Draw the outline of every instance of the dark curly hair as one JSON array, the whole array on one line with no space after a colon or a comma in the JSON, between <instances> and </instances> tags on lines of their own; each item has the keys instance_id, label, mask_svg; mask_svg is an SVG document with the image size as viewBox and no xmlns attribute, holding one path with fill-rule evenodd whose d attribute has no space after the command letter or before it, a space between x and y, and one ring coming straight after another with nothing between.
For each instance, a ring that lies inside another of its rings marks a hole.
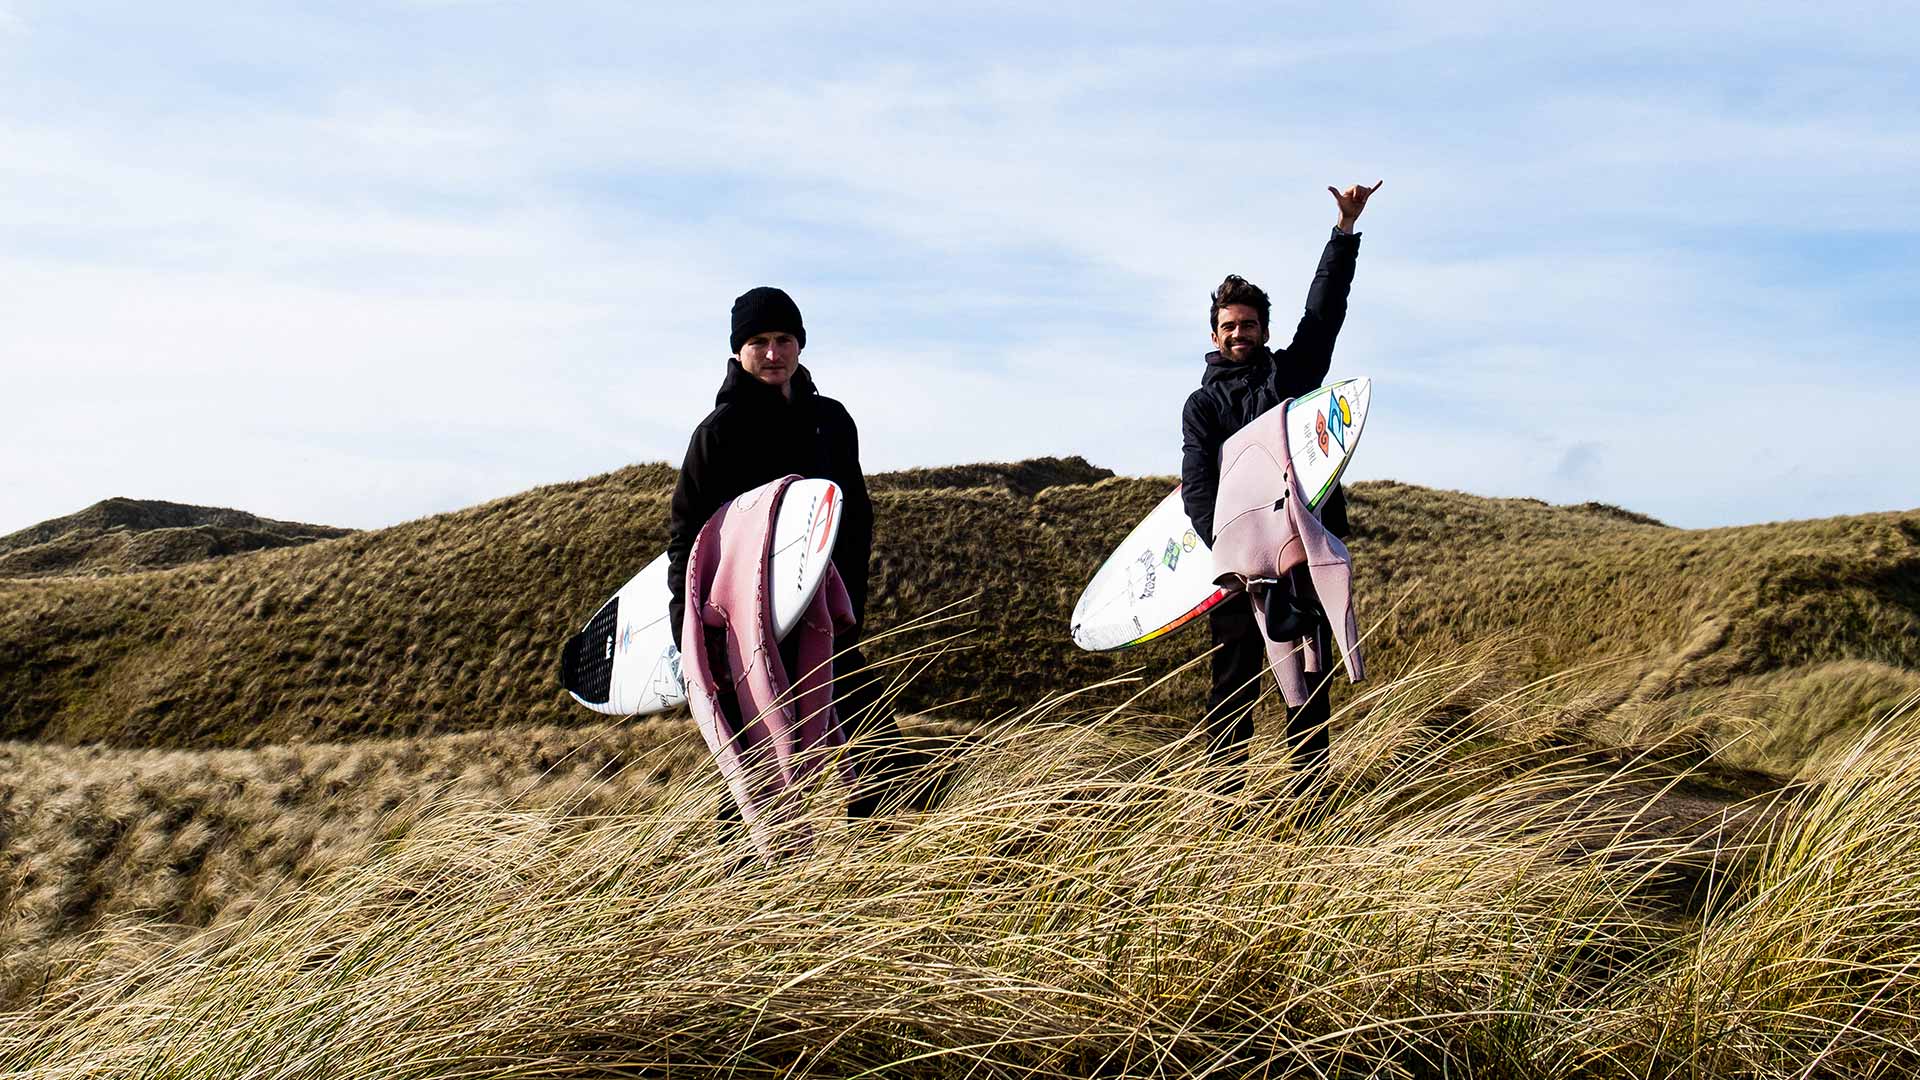
<instances>
[{"instance_id":1,"label":"dark curly hair","mask_svg":"<svg viewBox=\"0 0 1920 1080\"><path fill-rule=\"evenodd\" d=\"M1222 307L1233 305L1246 305L1254 308L1259 316L1263 328L1269 327L1270 299L1263 290L1237 275L1229 275L1211 295L1210 332L1218 331L1218 314Z\"/></svg>"}]
</instances>

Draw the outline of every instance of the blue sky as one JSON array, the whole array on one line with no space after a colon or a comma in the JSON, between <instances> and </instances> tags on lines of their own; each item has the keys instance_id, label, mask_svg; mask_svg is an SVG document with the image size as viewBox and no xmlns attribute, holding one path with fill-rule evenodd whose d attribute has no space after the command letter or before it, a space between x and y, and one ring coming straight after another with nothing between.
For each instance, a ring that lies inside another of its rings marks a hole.
<instances>
[{"instance_id":1,"label":"blue sky","mask_svg":"<svg viewBox=\"0 0 1920 1080\"><path fill-rule=\"evenodd\" d=\"M1130 474L1177 470L1179 406L1201 371L1208 290L1230 271L1264 284L1288 327L1335 212L1326 185L1387 180L1364 218L1360 267L1334 371L1375 377L1375 413L1351 475L1566 502L1602 499L1693 527L1919 506L1920 156L1920 15L1896 4L1540 11L1520 3L1234 7L848 4L794 8L472 3L121 6L0 0L0 394L0 533L118 494L238 507L273 516L368 528L644 461L677 459L720 378L731 298L762 282L786 286L807 313L810 368L859 420L868 469L1071 453Z\"/></svg>"}]
</instances>

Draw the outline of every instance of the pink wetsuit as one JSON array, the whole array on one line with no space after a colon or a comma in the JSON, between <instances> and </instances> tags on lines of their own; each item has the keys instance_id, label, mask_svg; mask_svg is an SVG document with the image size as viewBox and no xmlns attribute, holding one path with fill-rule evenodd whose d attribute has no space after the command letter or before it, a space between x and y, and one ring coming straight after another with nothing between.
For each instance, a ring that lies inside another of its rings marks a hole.
<instances>
[{"instance_id":1,"label":"pink wetsuit","mask_svg":"<svg viewBox=\"0 0 1920 1080\"><path fill-rule=\"evenodd\" d=\"M743 493L720 508L701 528L688 557L683 667L691 706L702 733L738 805L751 838L764 857L804 850L811 838L801 830L778 839L778 826L799 810L789 790L830 764L849 770L839 749L847 741L833 701L833 638L855 624L851 602L839 574L832 565L794 631L797 677L787 672L773 624L769 577L775 516L784 490L799 476L791 475ZM725 648L724 657L709 654L708 629L717 630ZM737 718L722 705L724 678L739 706Z\"/></svg>"}]
</instances>

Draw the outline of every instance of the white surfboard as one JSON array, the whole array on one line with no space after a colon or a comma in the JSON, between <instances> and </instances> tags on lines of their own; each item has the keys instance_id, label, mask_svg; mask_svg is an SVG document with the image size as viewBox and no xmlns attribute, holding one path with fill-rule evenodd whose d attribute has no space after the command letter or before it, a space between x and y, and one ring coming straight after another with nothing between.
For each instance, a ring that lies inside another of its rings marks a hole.
<instances>
[{"instance_id":1,"label":"white surfboard","mask_svg":"<svg viewBox=\"0 0 1920 1080\"><path fill-rule=\"evenodd\" d=\"M612 715L645 715L663 711L686 702L684 683L669 621L668 556L663 553L638 573L596 611L579 633L570 637L562 651L562 682L576 701L590 709ZM787 486L775 519L770 572L775 631L782 638L796 626L826 575L841 520L841 489L825 479L802 479Z\"/></svg>"},{"instance_id":2,"label":"white surfboard","mask_svg":"<svg viewBox=\"0 0 1920 1080\"><path fill-rule=\"evenodd\" d=\"M1180 487L1176 487L1123 541L1092 578L1074 609L1071 626L1074 643L1089 651L1105 651L1135 646L1177 630L1226 598L1226 593L1215 585L1212 553L1198 536L1184 510ZM1292 467L1316 512L1337 483L1360 437L1370 403L1371 380L1358 378L1327 385L1289 402L1287 418Z\"/></svg>"}]
</instances>

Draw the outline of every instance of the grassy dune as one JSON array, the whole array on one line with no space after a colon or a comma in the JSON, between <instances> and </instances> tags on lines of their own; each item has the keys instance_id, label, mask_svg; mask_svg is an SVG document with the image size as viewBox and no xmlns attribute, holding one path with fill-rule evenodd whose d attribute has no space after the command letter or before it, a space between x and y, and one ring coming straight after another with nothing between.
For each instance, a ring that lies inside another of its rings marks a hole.
<instances>
[{"instance_id":1,"label":"grassy dune","mask_svg":"<svg viewBox=\"0 0 1920 1080\"><path fill-rule=\"evenodd\" d=\"M715 842L716 779L684 717L606 724L568 703L552 672L559 639L663 542L671 469L645 465L383 530L152 571L0 580L0 747L0 1010L0 1077L806 1075L1903 1076L1920 1066L1920 823L1909 794L1920 781L1920 511L1704 531L1673 529L1618 508L1490 499L1378 481L1352 488L1360 594L1375 681L1338 691L1333 784L1295 798L1267 718L1248 796L1224 799L1190 737L1205 635L1193 630L1128 654L1089 656L1066 642L1066 619L1085 577L1172 481L1115 477L1074 459L916 470L876 477L875 628L912 675L898 698L916 731L952 739L935 810L849 827L823 791L810 858L735 872L744 852ZM953 606L973 614L917 629L908 620Z\"/></svg>"},{"instance_id":2,"label":"grassy dune","mask_svg":"<svg viewBox=\"0 0 1920 1080\"><path fill-rule=\"evenodd\" d=\"M0 578L112 573L161 568L262 549L291 546L345 535L351 530L268 519L238 511L147 500L116 498L102 501L79 512L0 537Z\"/></svg>"},{"instance_id":3,"label":"grassy dune","mask_svg":"<svg viewBox=\"0 0 1920 1080\"><path fill-rule=\"evenodd\" d=\"M95 935L120 933L155 943L241 916L262 900L364 858L430 808L452 800L566 808L569 813L596 813L611 805L633 806L677 776L705 766L704 749L682 721L660 721L570 728L521 728L438 737L216 751L136 750L20 744L0 747L0 1003L30 999L52 972L95 951Z\"/></svg>"},{"instance_id":4,"label":"grassy dune","mask_svg":"<svg viewBox=\"0 0 1920 1080\"><path fill-rule=\"evenodd\" d=\"M612 589L663 546L672 469L650 464L373 532L161 571L82 580L0 580L0 736L51 742L193 749L438 734L516 724L577 724L585 716L559 691L553 670L559 641ZM1517 682L1602 661L1575 724L1614 741L1662 737L1682 728L1737 763L1789 776L1915 688L1920 661L1920 511L1713 530L1678 530L1608 506L1557 507L1376 482L1352 488L1361 609L1379 672L1461 641L1511 636L1526 649L1506 671ZM1078 591L1106 552L1171 486L1166 478L1118 478L1069 459L909 471L874 478L879 527L871 619L880 629L955 602L978 610L971 646L917 681L904 705L916 711L950 704L970 720L1016 711L1047 687L1092 685L1126 670L1170 671L1205 646L1197 629L1125 654L1093 656L1074 650L1063 631ZM1190 712L1203 691L1196 674L1170 680L1142 704L1153 711Z\"/></svg>"},{"instance_id":5,"label":"grassy dune","mask_svg":"<svg viewBox=\"0 0 1920 1080\"><path fill-rule=\"evenodd\" d=\"M1907 1075L1920 1064L1920 819L1909 794L1920 778L1920 745L1903 715L1836 762L1830 782L1688 815L1688 769L1661 757L1610 758L1532 743L1531 734L1565 724L1550 688L1503 692L1485 657L1453 655L1382 680L1348 705L1329 786L1291 798L1276 754L1263 753L1248 797L1224 798L1191 741L1169 741L1165 719L1128 709L1083 714L1084 697L1053 697L979 733L948 765L947 795L934 811L848 828L823 790L812 857L735 871L742 850L715 845L709 817L717 785L697 770L626 803L441 800L371 853L253 906L243 917L178 945L110 932L26 1010L0 1018L0 1075L26 1077L542 1076L1173 1076L1202 1075L1858 1077Z\"/></svg>"}]
</instances>

